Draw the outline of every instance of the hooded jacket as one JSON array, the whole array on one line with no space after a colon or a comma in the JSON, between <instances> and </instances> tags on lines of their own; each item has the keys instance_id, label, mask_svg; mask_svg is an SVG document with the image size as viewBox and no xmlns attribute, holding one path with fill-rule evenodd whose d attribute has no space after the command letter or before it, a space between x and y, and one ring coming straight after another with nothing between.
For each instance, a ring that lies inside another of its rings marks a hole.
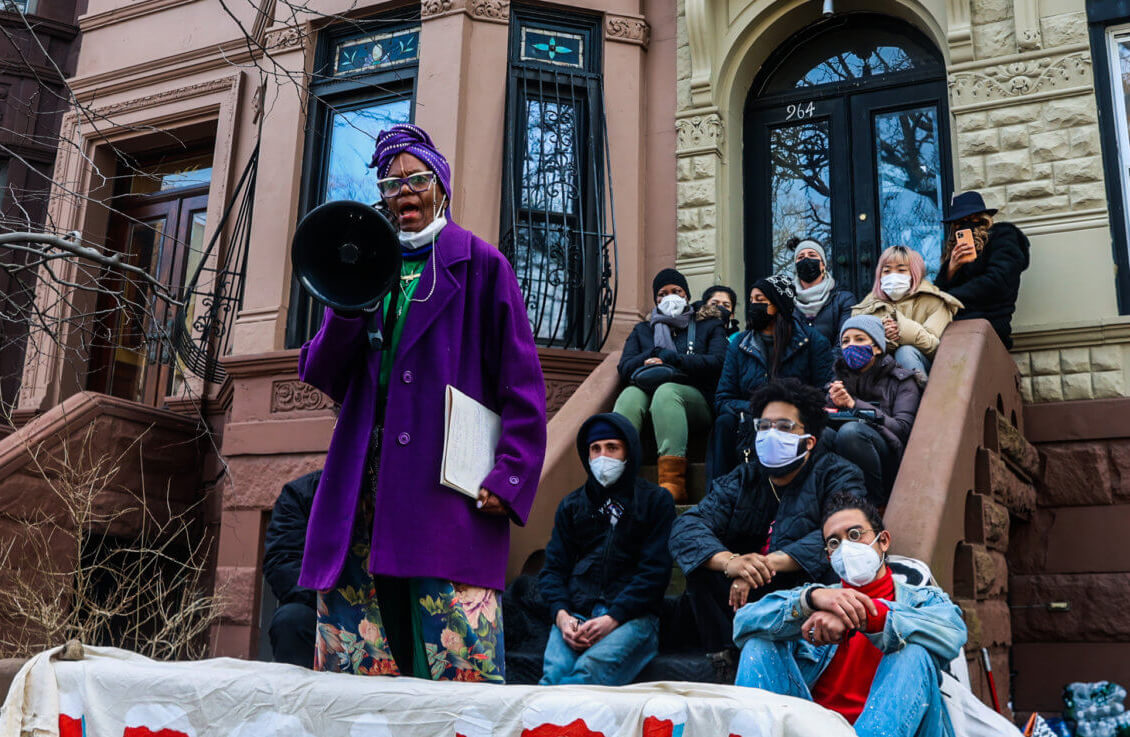
<instances>
[{"instance_id":1,"label":"hooded jacket","mask_svg":"<svg viewBox=\"0 0 1130 737\"><path fill-rule=\"evenodd\" d=\"M263 571L269 585L280 604L295 602L303 603L313 608L316 604L314 591L298 585L308 524L315 493L322 471L318 470L293 480L284 485L275 503L265 537Z\"/></svg>"},{"instance_id":2,"label":"hooded jacket","mask_svg":"<svg viewBox=\"0 0 1130 737\"><path fill-rule=\"evenodd\" d=\"M669 545L676 561L685 573L690 574L717 553L727 551L739 554L758 552L765 543L768 531L769 551L781 551L793 558L802 569L801 580L832 583L836 580L824 551L824 541L821 528L822 510L828 498L839 491L865 498L866 490L861 469L828 449L825 443L819 442L795 478L788 484L777 488L780 503L773 497L767 483L767 470L755 461L741 464L732 472L714 481L706 497L675 520Z\"/></svg>"},{"instance_id":3,"label":"hooded jacket","mask_svg":"<svg viewBox=\"0 0 1130 737\"><path fill-rule=\"evenodd\" d=\"M872 291L866 298L852 309L852 315L872 315L881 320L888 317L894 317L898 324L900 336L897 343L888 341L888 352L902 346L914 346L930 359L934 356L943 332L963 305L958 299L940 289L928 280L922 279L917 290L892 303L881 299Z\"/></svg>"},{"instance_id":4,"label":"hooded jacket","mask_svg":"<svg viewBox=\"0 0 1130 737\"><path fill-rule=\"evenodd\" d=\"M667 543L676 511L670 493L658 486L638 477L642 451L638 433L626 418L616 413L596 415L583 423L577 435L577 451L589 475L585 484L565 497L557 509L551 539L546 549L544 566L538 577L540 592L553 618L560 609L589 617L595 605L604 603L610 616L620 624L643 615L659 614L673 564ZM590 425L600 418L612 423L622 432L627 444L627 464L621 479L606 489L594 479L588 465L588 445L585 441ZM612 505L620 508L619 518L613 523Z\"/></svg>"},{"instance_id":5,"label":"hooded jacket","mask_svg":"<svg viewBox=\"0 0 1130 737\"><path fill-rule=\"evenodd\" d=\"M747 409L752 392L769 380L772 357L767 355L763 344L755 331L747 330L736 337L729 345L715 397L715 414L736 414ZM833 378L833 355L830 345L819 332L798 320L794 320L793 337L784 354L778 378L793 377L811 386L823 389Z\"/></svg>"},{"instance_id":6,"label":"hooded jacket","mask_svg":"<svg viewBox=\"0 0 1130 737\"><path fill-rule=\"evenodd\" d=\"M626 341L617 370L623 382L629 383L633 372L644 365L647 359L656 357L684 372L689 378L689 384L701 391L709 406L713 401L713 396L725 357L728 344L724 326L720 315L703 319L698 313L694 313L692 318L695 322L695 341L693 353L688 352L689 330L671 329L671 335L677 351L664 350L655 346L652 326L647 319L636 325Z\"/></svg>"},{"instance_id":7,"label":"hooded jacket","mask_svg":"<svg viewBox=\"0 0 1130 737\"><path fill-rule=\"evenodd\" d=\"M1015 310L1021 279L1021 274L1029 265L1029 239L1013 223L1000 222L993 225L983 252L976 260L960 267L951 280L948 274L947 264L943 263L935 283L965 305L956 315L957 320L983 318L990 322L1006 347L1011 348L1011 318Z\"/></svg>"},{"instance_id":8,"label":"hooded jacket","mask_svg":"<svg viewBox=\"0 0 1130 737\"><path fill-rule=\"evenodd\" d=\"M922 384L925 379L920 373L899 367L892 355L880 356L868 372L860 372L849 369L841 360L836 362L836 377L844 383L844 388L856 401L855 410L870 410L876 413L877 421L873 426L878 430L896 456L900 459L911 432L922 394Z\"/></svg>"}]
</instances>

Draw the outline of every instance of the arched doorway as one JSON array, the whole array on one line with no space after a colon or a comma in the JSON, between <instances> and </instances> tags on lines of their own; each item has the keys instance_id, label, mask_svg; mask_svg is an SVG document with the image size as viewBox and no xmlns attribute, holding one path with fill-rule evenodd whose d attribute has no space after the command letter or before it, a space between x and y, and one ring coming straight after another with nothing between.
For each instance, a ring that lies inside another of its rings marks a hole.
<instances>
[{"instance_id":1,"label":"arched doorway","mask_svg":"<svg viewBox=\"0 0 1130 737\"><path fill-rule=\"evenodd\" d=\"M786 245L791 237L813 237L824 243L836 280L861 298L870 288L877 255L889 245L906 245L922 252L933 276L939 260L943 234L939 219L953 189L949 140L945 66L941 54L925 35L905 22L875 13L852 13L821 20L793 36L766 61L746 100L743 160L745 184L745 256L747 284L761 276L788 268L792 257Z\"/></svg>"}]
</instances>

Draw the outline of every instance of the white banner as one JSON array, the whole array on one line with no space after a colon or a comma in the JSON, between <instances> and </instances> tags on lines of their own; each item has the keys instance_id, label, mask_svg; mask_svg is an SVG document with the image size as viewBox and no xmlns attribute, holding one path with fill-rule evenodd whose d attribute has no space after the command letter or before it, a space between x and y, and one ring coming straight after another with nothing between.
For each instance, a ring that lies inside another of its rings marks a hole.
<instances>
[{"instance_id":1,"label":"white banner","mask_svg":"<svg viewBox=\"0 0 1130 737\"><path fill-rule=\"evenodd\" d=\"M855 731L837 714L809 702L754 689L698 683L670 682L615 687L494 685L319 673L289 665L230 659L167 663L115 649L87 647L84 660L71 662L52 659L58 650L41 654L27 663L17 676L0 715L0 737L814 737L853 737Z\"/></svg>"}]
</instances>

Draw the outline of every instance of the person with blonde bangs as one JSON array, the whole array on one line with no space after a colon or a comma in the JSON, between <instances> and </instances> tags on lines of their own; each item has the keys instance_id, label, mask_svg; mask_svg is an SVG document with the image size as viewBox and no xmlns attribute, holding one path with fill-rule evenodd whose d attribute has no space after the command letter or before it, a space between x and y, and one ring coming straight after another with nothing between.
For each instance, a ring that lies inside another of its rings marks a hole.
<instances>
[{"instance_id":1,"label":"person with blonde bangs","mask_svg":"<svg viewBox=\"0 0 1130 737\"><path fill-rule=\"evenodd\" d=\"M882 321L887 342L887 350L893 353L898 365L908 370L928 374L943 332L963 305L960 301L939 289L927 279L924 260L921 254L904 246L892 246L883 252L877 264L873 288L864 300L851 309L853 316L873 315Z\"/></svg>"}]
</instances>

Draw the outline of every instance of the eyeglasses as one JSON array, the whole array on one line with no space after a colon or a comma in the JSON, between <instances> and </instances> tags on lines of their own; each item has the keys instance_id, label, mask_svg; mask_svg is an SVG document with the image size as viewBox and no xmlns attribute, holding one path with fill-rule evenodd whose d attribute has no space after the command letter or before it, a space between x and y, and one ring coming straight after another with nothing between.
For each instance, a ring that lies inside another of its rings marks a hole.
<instances>
[{"instance_id":1,"label":"eyeglasses","mask_svg":"<svg viewBox=\"0 0 1130 737\"><path fill-rule=\"evenodd\" d=\"M860 542L864 534L868 532L874 532L874 530L856 527L848 530L844 537L849 541L854 542ZM838 548L842 542L841 538L834 537L830 537L825 540L825 544L824 549L830 557Z\"/></svg>"},{"instance_id":2,"label":"eyeglasses","mask_svg":"<svg viewBox=\"0 0 1130 737\"><path fill-rule=\"evenodd\" d=\"M779 419L775 420L764 418L758 418L753 421L754 430L761 432L775 429L784 432L791 432L796 428L801 426L801 423L788 419Z\"/></svg>"},{"instance_id":3,"label":"eyeglasses","mask_svg":"<svg viewBox=\"0 0 1130 737\"><path fill-rule=\"evenodd\" d=\"M391 198L397 196L401 191L405 183L413 193L421 193L427 190L435 180L435 173L431 171L415 173L403 178L391 177L378 180L377 185L382 197Z\"/></svg>"}]
</instances>

